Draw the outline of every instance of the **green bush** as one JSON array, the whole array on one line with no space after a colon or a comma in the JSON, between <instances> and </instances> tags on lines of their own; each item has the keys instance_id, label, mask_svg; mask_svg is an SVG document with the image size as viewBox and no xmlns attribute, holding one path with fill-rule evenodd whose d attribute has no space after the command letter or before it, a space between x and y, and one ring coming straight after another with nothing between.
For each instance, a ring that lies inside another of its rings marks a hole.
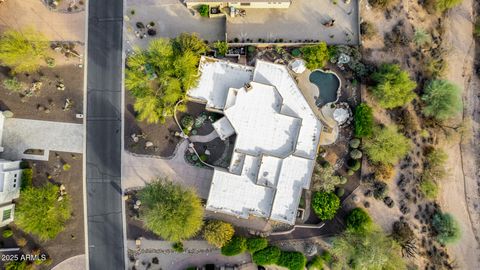
<instances>
[{"instance_id":1,"label":"green bush","mask_svg":"<svg viewBox=\"0 0 480 270\"><path fill-rule=\"evenodd\" d=\"M442 12L443 12L454 7L458 5L463 1L461 0L436 0L435 3L435 7L437 11Z\"/></svg>"},{"instance_id":2,"label":"green bush","mask_svg":"<svg viewBox=\"0 0 480 270\"><path fill-rule=\"evenodd\" d=\"M455 243L460 239L461 233L459 225L452 215L447 213L442 213L438 212L433 216L432 225L436 233L437 233L436 238L440 243L445 244Z\"/></svg>"},{"instance_id":3,"label":"green bush","mask_svg":"<svg viewBox=\"0 0 480 270\"><path fill-rule=\"evenodd\" d=\"M221 248L221 253L226 256L234 256L242 253L246 251L247 247L245 238L240 236L235 236Z\"/></svg>"},{"instance_id":4,"label":"green bush","mask_svg":"<svg viewBox=\"0 0 480 270\"><path fill-rule=\"evenodd\" d=\"M427 198L433 200L437 198L439 190L438 186L434 181L430 180L424 180L420 183L420 187L419 188L423 195Z\"/></svg>"},{"instance_id":5,"label":"green bush","mask_svg":"<svg viewBox=\"0 0 480 270\"><path fill-rule=\"evenodd\" d=\"M220 56L225 56L228 52L229 47L227 42L223 41L216 41L214 44L214 48L217 49Z\"/></svg>"},{"instance_id":6,"label":"green bush","mask_svg":"<svg viewBox=\"0 0 480 270\"><path fill-rule=\"evenodd\" d=\"M278 247L274 246L269 246L265 248L254 253L252 257L253 262L258 265L263 265L261 266L268 265L277 264L279 258L281 253L281 251Z\"/></svg>"},{"instance_id":7,"label":"green bush","mask_svg":"<svg viewBox=\"0 0 480 270\"><path fill-rule=\"evenodd\" d=\"M362 158L362 153L361 151L357 149L353 149L350 153L350 156L351 158L356 160Z\"/></svg>"},{"instance_id":8,"label":"green bush","mask_svg":"<svg viewBox=\"0 0 480 270\"><path fill-rule=\"evenodd\" d=\"M209 5L200 5L198 9L199 12L202 17L209 17Z\"/></svg>"},{"instance_id":9,"label":"green bush","mask_svg":"<svg viewBox=\"0 0 480 270\"><path fill-rule=\"evenodd\" d=\"M319 68L323 68L326 64L330 57L330 55L326 42L322 42L317 45L312 45L306 46L300 49L301 52L303 56L303 58L306 62L306 65L308 69L313 70Z\"/></svg>"},{"instance_id":10,"label":"green bush","mask_svg":"<svg viewBox=\"0 0 480 270\"><path fill-rule=\"evenodd\" d=\"M290 270L304 270L304 269L306 265L306 258L302 253L294 251L295 252L287 251L282 251L280 254L279 259L278 257L277 265L284 267Z\"/></svg>"},{"instance_id":11,"label":"green bush","mask_svg":"<svg viewBox=\"0 0 480 270\"><path fill-rule=\"evenodd\" d=\"M293 49L291 53L293 55L291 56L298 57L302 54L301 53L300 49L296 48L294 49Z\"/></svg>"},{"instance_id":12,"label":"green bush","mask_svg":"<svg viewBox=\"0 0 480 270\"><path fill-rule=\"evenodd\" d=\"M419 28L415 30L415 31L413 39L414 43L418 46L421 47L431 42L431 35L423 29L421 28Z\"/></svg>"},{"instance_id":13,"label":"green bush","mask_svg":"<svg viewBox=\"0 0 480 270\"><path fill-rule=\"evenodd\" d=\"M180 122L181 126L185 129L189 131L191 131L193 127L194 123L194 119L192 115L188 114L187 114L183 116Z\"/></svg>"},{"instance_id":14,"label":"green bush","mask_svg":"<svg viewBox=\"0 0 480 270\"><path fill-rule=\"evenodd\" d=\"M229 241L230 241L234 234L234 229L232 225L226 222L221 221L217 220L212 220L207 222L204 229L204 237L207 241L209 243L217 247L221 247L225 245Z\"/></svg>"},{"instance_id":15,"label":"green bush","mask_svg":"<svg viewBox=\"0 0 480 270\"><path fill-rule=\"evenodd\" d=\"M71 169L71 165L67 163L64 163L62 167L63 171L69 171Z\"/></svg>"},{"instance_id":16,"label":"green bush","mask_svg":"<svg viewBox=\"0 0 480 270\"><path fill-rule=\"evenodd\" d=\"M355 232L363 232L368 230L371 229L372 221L368 213L361 208L356 208L351 211L348 214L346 218L346 225L348 230Z\"/></svg>"},{"instance_id":17,"label":"green bush","mask_svg":"<svg viewBox=\"0 0 480 270\"><path fill-rule=\"evenodd\" d=\"M358 138L356 138L352 139L349 143L349 146L354 149L357 149L360 145L361 142L360 141Z\"/></svg>"},{"instance_id":18,"label":"green bush","mask_svg":"<svg viewBox=\"0 0 480 270\"><path fill-rule=\"evenodd\" d=\"M13 236L13 231L10 229L5 229L2 233L3 238L9 238Z\"/></svg>"},{"instance_id":19,"label":"green bush","mask_svg":"<svg viewBox=\"0 0 480 270\"><path fill-rule=\"evenodd\" d=\"M341 187L337 187L335 190L335 194L340 198L345 194L345 189Z\"/></svg>"},{"instance_id":20,"label":"green bush","mask_svg":"<svg viewBox=\"0 0 480 270\"><path fill-rule=\"evenodd\" d=\"M412 101L416 96L413 90L416 88L417 84L409 78L408 73L400 68L400 66L395 64L382 64L377 71L372 74L372 79L376 84L371 89L373 95L378 102L380 106L386 109L390 109L403 106Z\"/></svg>"},{"instance_id":21,"label":"green bush","mask_svg":"<svg viewBox=\"0 0 480 270\"><path fill-rule=\"evenodd\" d=\"M15 224L22 230L27 233L35 234L42 240L54 239L60 232L64 230L66 222L70 219L72 206L68 195L64 195L62 199L59 202L59 197L60 191L59 187L49 182L43 186L38 188L32 187L27 187L22 191L15 210Z\"/></svg>"},{"instance_id":22,"label":"green bush","mask_svg":"<svg viewBox=\"0 0 480 270\"><path fill-rule=\"evenodd\" d=\"M313 257L307 265L307 269L310 270L323 270L324 261L323 260L320 256L317 255Z\"/></svg>"},{"instance_id":23,"label":"green bush","mask_svg":"<svg viewBox=\"0 0 480 270\"><path fill-rule=\"evenodd\" d=\"M330 192L314 192L312 200L312 207L317 216L322 220L329 220L333 219L336 213L340 206L340 201L338 197L334 193Z\"/></svg>"},{"instance_id":24,"label":"green bush","mask_svg":"<svg viewBox=\"0 0 480 270\"><path fill-rule=\"evenodd\" d=\"M144 187L139 193L139 197L142 203L140 210L140 218L144 223L147 228L164 239L169 241L178 242L189 238L197 234L203 226L203 207L200 199L196 193L192 190L171 182L165 179L157 179Z\"/></svg>"},{"instance_id":25,"label":"green bush","mask_svg":"<svg viewBox=\"0 0 480 270\"><path fill-rule=\"evenodd\" d=\"M27 168L22 170L21 183L21 190L23 190L28 187L30 187L32 186L33 174L33 169L29 168Z\"/></svg>"},{"instance_id":26,"label":"green bush","mask_svg":"<svg viewBox=\"0 0 480 270\"><path fill-rule=\"evenodd\" d=\"M256 237L252 238L248 238L246 241L247 250L252 254L267 247L268 245L268 240L265 238L259 237Z\"/></svg>"},{"instance_id":27,"label":"green bush","mask_svg":"<svg viewBox=\"0 0 480 270\"><path fill-rule=\"evenodd\" d=\"M185 252L184 251L184 246L182 242L175 242L174 244L173 242L172 248L173 246L173 250L179 253Z\"/></svg>"},{"instance_id":28,"label":"green bush","mask_svg":"<svg viewBox=\"0 0 480 270\"><path fill-rule=\"evenodd\" d=\"M375 163L386 164L394 165L410 151L411 147L411 143L409 139L397 131L396 126L392 125L383 128L376 127L373 132L373 136L365 139L363 144L363 148L365 152L369 159Z\"/></svg>"},{"instance_id":29,"label":"green bush","mask_svg":"<svg viewBox=\"0 0 480 270\"><path fill-rule=\"evenodd\" d=\"M347 161L347 165L349 169L353 170L354 172L359 170L361 166L361 164L359 160L353 159L351 159Z\"/></svg>"},{"instance_id":30,"label":"green bush","mask_svg":"<svg viewBox=\"0 0 480 270\"><path fill-rule=\"evenodd\" d=\"M3 82L3 86L8 90L14 92L19 92L23 90L24 90L24 84L19 81L15 78L10 78L12 79L5 79Z\"/></svg>"},{"instance_id":31,"label":"green bush","mask_svg":"<svg viewBox=\"0 0 480 270\"><path fill-rule=\"evenodd\" d=\"M322 256L320 256L325 263L330 264L333 260L332 254L327 250L326 250L320 255Z\"/></svg>"},{"instance_id":32,"label":"green bush","mask_svg":"<svg viewBox=\"0 0 480 270\"><path fill-rule=\"evenodd\" d=\"M360 103L355 109L354 119L355 135L357 137L363 138L364 137L368 137L372 135L373 131L374 124L373 111L371 107L364 103ZM359 140L357 144L360 144Z\"/></svg>"},{"instance_id":33,"label":"green bush","mask_svg":"<svg viewBox=\"0 0 480 270\"><path fill-rule=\"evenodd\" d=\"M448 81L444 80L433 80L426 86L424 96L423 94L422 99L425 103L425 107L423 108L423 112L426 116L433 117L440 121L446 120L455 116L462 112L463 107L462 98L462 90L456 85Z\"/></svg>"}]
</instances>

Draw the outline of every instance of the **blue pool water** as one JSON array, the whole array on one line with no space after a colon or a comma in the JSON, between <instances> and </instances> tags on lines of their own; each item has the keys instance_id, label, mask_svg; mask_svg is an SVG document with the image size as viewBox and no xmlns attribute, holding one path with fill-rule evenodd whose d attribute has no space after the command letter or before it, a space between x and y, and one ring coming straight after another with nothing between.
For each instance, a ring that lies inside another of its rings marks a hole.
<instances>
[{"instance_id":1,"label":"blue pool water","mask_svg":"<svg viewBox=\"0 0 480 270\"><path fill-rule=\"evenodd\" d=\"M328 103L333 102L337 100L337 91L340 85L340 82L338 78L335 74L319 70L315 70L310 74L309 78L310 82L314 84L318 87L319 91L319 96L316 101L316 105L320 107Z\"/></svg>"}]
</instances>

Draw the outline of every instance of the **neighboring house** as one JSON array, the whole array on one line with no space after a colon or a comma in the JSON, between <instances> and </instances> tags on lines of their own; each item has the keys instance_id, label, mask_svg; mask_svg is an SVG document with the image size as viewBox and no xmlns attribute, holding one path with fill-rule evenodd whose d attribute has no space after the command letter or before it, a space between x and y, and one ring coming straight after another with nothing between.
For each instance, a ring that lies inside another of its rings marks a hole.
<instances>
[{"instance_id":1,"label":"neighboring house","mask_svg":"<svg viewBox=\"0 0 480 270\"><path fill-rule=\"evenodd\" d=\"M235 0L231 1L223 0L184 0L184 2L188 8L194 8L200 5L204 5L224 7L232 7L244 9L245 8L289 8L292 0L278 0L274 1L256 0Z\"/></svg>"},{"instance_id":2,"label":"neighboring house","mask_svg":"<svg viewBox=\"0 0 480 270\"><path fill-rule=\"evenodd\" d=\"M15 206L12 201L19 198L22 173L22 171L20 168L20 161L11 161L0 159L0 226L4 226L8 224L13 221L14 211Z\"/></svg>"},{"instance_id":3,"label":"neighboring house","mask_svg":"<svg viewBox=\"0 0 480 270\"><path fill-rule=\"evenodd\" d=\"M212 125L222 140L236 134L235 146L228 169L215 168L206 208L211 211L220 212L243 218L254 215L294 225L302 190L309 188L319 142L322 125L309 105L285 66L257 60L255 67L244 66L202 56L200 64L201 77L198 86L188 92L189 98L206 104L206 109L223 113L223 117Z\"/></svg>"}]
</instances>

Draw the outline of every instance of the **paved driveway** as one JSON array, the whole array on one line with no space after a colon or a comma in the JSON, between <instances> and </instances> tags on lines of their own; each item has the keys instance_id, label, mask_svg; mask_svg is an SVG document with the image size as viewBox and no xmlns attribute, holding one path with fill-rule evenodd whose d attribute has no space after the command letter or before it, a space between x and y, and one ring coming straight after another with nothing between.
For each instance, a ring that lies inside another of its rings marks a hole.
<instances>
[{"instance_id":1,"label":"paved driveway","mask_svg":"<svg viewBox=\"0 0 480 270\"><path fill-rule=\"evenodd\" d=\"M225 40L225 18L220 18L210 19L201 17L197 13L195 16L178 0L127 0L127 15L130 19L129 22L125 21L126 31L127 47L134 45L145 47L151 39L149 37L142 39L135 37L136 23L141 22L146 25L150 22L155 22L155 28L157 31L157 37L175 37L184 32L194 32L199 34L202 38L210 41ZM131 15L133 9L135 14Z\"/></svg>"},{"instance_id":2,"label":"paved driveway","mask_svg":"<svg viewBox=\"0 0 480 270\"><path fill-rule=\"evenodd\" d=\"M86 268L86 258L85 254L81 254L83 255L78 255L67 259L52 268L52 270L85 270Z\"/></svg>"},{"instance_id":3,"label":"paved driveway","mask_svg":"<svg viewBox=\"0 0 480 270\"><path fill-rule=\"evenodd\" d=\"M184 153L188 146L188 143L185 139L179 146L175 156L171 159L167 159L156 157L142 156L134 155L125 151L123 153L123 168L122 181L123 189L131 189L141 187L159 177L166 177L174 181L182 184L186 186L195 188L198 192L199 196L206 199L208 195L213 174L213 169L208 169L195 167L185 163L184 157Z\"/></svg>"},{"instance_id":4,"label":"paved driveway","mask_svg":"<svg viewBox=\"0 0 480 270\"><path fill-rule=\"evenodd\" d=\"M48 160L49 155L49 151L53 151L79 153L83 153L83 144L84 132L82 124L34 120L14 118L7 118L4 123L2 135L2 140L1 144L4 148L4 152L2 153L2 157L7 159L16 160L23 158L42 160ZM23 152L28 149L40 149L44 150L44 155L28 155Z\"/></svg>"}]
</instances>

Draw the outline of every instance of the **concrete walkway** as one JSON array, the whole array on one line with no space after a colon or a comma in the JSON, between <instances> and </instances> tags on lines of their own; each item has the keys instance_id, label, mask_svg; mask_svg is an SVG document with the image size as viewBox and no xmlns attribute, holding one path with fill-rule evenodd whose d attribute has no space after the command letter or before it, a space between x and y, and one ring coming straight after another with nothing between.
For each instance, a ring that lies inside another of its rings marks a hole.
<instances>
[{"instance_id":1,"label":"concrete walkway","mask_svg":"<svg viewBox=\"0 0 480 270\"><path fill-rule=\"evenodd\" d=\"M85 270L86 268L86 259L85 254L81 254L67 259L53 267L52 270Z\"/></svg>"},{"instance_id":2,"label":"concrete walkway","mask_svg":"<svg viewBox=\"0 0 480 270\"><path fill-rule=\"evenodd\" d=\"M198 135L190 136L189 139L192 142L206 143L211 141L219 137L218 133L214 130L212 132L206 135Z\"/></svg>"},{"instance_id":3,"label":"concrete walkway","mask_svg":"<svg viewBox=\"0 0 480 270\"><path fill-rule=\"evenodd\" d=\"M83 42L85 38L85 12L81 12L69 14L62 13L51 11L43 4L41 0L24 0L20 1L14 0L8 0L1 4L0 13L0 31L2 32L8 29L22 30L28 28L33 28L46 36L48 40L61 41L79 41Z\"/></svg>"},{"instance_id":4,"label":"concrete walkway","mask_svg":"<svg viewBox=\"0 0 480 270\"><path fill-rule=\"evenodd\" d=\"M83 153L83 146L84 130L82 124L24 119L15 118L7 118L4 122L1 145L4 147L4 152L0 154L6 159L17 160L22 158L40 160L48 160L49 155L49 151L53 151L79 153ZM28 149L40 149L44 151L43 155L29 155L23 153Z\"/></svg>"},{"instance_id":5,"label":"concrete walkway","mask_svg":"<svg viewBox=\"0 0 480 270\"><path fill-rule=\"evenodd\" d=\"M123 161L122 184L124 189L132 189L141 187L155 179L161 177L166 177L174 181L196 189L200 197L207 198L209 192L211 181L213 174L213 170L204 168L200 168L192 166L186 163L184 159L184 154L188 146L188 141L184 140L179 145L174 157L170 159L166 159L153 156L145 156L135 155L126 151L123 152Z\"/></svg>"}]
</instances>

